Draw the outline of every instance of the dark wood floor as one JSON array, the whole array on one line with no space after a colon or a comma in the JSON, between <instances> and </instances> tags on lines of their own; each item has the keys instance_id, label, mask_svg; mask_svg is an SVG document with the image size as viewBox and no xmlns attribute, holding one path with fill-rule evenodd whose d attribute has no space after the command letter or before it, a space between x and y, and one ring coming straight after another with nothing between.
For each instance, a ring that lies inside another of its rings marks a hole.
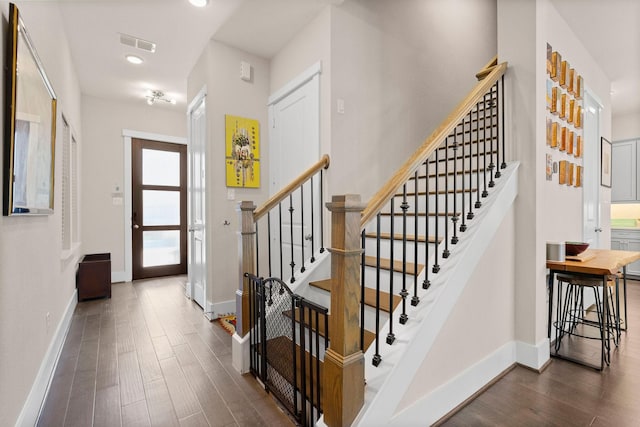
<instances>
[{"instance_id":1,"label":"dark wood floor","mask_svg":"<svg viewBox=\"0 0 640 427\"><path fill-rule=\"evenodd\" d=\"M198 307L183 297L183 277L114 284L112 299L79 303L38 425L43 426L227 426L292 426L291 421L255 381L252 377L238 375L231 365L231 338L217 323L207 321ZM640 426L640 282L630 281L629 286L629 331L623 334L619 348L613 350L611 365L602 372L554 358L542 375L518 366L441 425L449 426ZM573 348L586 356L598 356L599 342L576 343Z\"/></svg>"},{"instance_id":2,"label":"dark wood floor","mask_svg":"<svg viewBox=\"0 0 640 427\"><path fill-rule=\"evenodd\" d=\"M257 426L293 426L289 419L250 375L238 375L231 365L231 337L215 322L206 321L199 307L184 297L184 276L112 285L112 299L90 301L78 304L38 425L43 426Z\"/></svg>"},{"instance_id":3,"label":"dark wood floor","mask_svg":"<svg viewBox=\"0 0 640 427\"><path fill-rule=\"evenodd\" d=\"M619 347L612 350L610 366L601 372L566 361L554 358L546 370L540 374L518 366L449 419L440 424L446 426L592 426L640 426L640 282L630 281L628 287L628 317L629 332L623 333ZM569 345L574 356L587 357L594 363L599 363L600 342L574 338Z\"/></svg>"}]
</instances>

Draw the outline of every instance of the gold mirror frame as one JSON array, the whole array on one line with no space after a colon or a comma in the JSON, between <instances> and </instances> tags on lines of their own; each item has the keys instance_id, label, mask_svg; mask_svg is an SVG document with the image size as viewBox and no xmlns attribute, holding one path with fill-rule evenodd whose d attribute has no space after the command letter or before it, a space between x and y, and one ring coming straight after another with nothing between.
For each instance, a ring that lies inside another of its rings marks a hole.
<instances>
[{"instance_id":1,"label":"gold mirror frame","mask_svg":"<svg viewBox=\"0 0 640 427\"><path fill-rule=\"evenodd\" d=\"M54 203L54 179L56 116L56 96L20 16L18 8L10 2L7 51L6 63L8 67L5 83L5 116L3 161L4 165L3 182L3 215L47 215L53 213Z\"/></svg>"}]
</instances>

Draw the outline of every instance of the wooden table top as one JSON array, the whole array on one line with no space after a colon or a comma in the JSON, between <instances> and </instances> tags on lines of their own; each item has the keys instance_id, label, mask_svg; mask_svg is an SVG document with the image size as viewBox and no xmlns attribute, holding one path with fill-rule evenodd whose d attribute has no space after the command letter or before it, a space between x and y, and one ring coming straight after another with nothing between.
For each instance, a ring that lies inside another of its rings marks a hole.
<instances>
[{"instance_id":1,"label":"wooden table top","mask_svg":"<svg viewBox=\"0 0 640 427\"><path fill-rule=\"evenodd\" d=\"M640 252L632 251L611 250L603 249L587 249L584 254L591 255L595 255L594 257L585 261L565 261L563 262L547 260L547 268L557 271L566 271L597 275L602 275L615 274L624 266L640 259Z\"/></svg>"}]
</instances>

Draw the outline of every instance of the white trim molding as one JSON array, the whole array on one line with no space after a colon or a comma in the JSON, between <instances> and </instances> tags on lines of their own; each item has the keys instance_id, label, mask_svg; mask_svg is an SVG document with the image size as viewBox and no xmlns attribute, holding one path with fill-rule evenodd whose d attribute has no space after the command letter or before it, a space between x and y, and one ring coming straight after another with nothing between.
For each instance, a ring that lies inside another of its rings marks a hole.
<instances>
[{"instance_id":1,"label":"white trim molding","mask_svg":"<svg viewBox=\"0 0 640 427\"><path fill-rule=\"evenodd\" d=\"M55 370L68 332L71 324L72 318L77 302L77 290L74 290L42 361L38 372L31 389L20 414L16 422L16 426L35 426L44 402L48 393Z\"/></svg>"},{"instance_id":2,"label":"white trim molding","mask_svg":"<svg viewBox=\"0 0 640 427\"><path fill-rule=\"evenodd\" d=\"M250 335L248 332L245 337L241 337L235 332L232 337L232 366L238 373L243 374L250 371Z\"/></svg>"},{"instance_id":3,"label":"white trim molding","mask_svg":"<svg viewBox=\"0 0 640 427\"><path fill-rule=\"evenodd\" d=\"M222 315L224 315L236 312L236 303L235 299L231 300L214 303L207 301L206 305L205 316L210 320L214 320L218 318Z\"/></svg>"},{"instance_id":4,"label":"white trim molding","mask_svg":"<svg viewBox=\"0 0 640 427\"><path fill-rule=\"evenodd\" d=\"M297 76L283 87L272 94L268 99L268 106L275 104L289 94L305 84L319 74L321 74L322 68L321 61L319 61Z\"/></svg>"},{"instance_id":5,"label":"white trim molding","mask_svg":"<svg viewBox=\"0 0 640 427\"><path fill-rule=\"evenodd\" d=\"M538 371L547 363L550 358L550 342L548 338L545 338L535 345L530 344L519 341L516 342L516 360L518 363Z\"/></svg>"},{"instance_id":6,"label":"white trim molding","mask_svg":"<svg viewBox=\"0 0 640 427\"><path fill-rule=\"evenodd\" d=\"M391 419L389 425L402 426L417 426L432 425L459 405L463 401L474 395L479 390L515 363L516 359L516 342L512 341L505 344L489 355L463 371L450 381L442 385L400 412Z\"/></svg>"}]
</instances>

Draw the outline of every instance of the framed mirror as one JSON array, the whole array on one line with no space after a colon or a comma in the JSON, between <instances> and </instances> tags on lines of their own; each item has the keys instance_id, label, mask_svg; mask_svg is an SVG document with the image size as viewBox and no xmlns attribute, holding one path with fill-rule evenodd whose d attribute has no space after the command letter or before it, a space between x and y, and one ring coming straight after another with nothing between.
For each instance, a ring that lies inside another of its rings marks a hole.
<instances>
[{"instance_id":1,"label":"framed mirror","mask_svg":"<svg viewBox=\"0 0 640 427\"><path fill-rule=\"evenodd\" d=\"M54 164L56 121L56 98L55 94L19 14L18 8L10 2L6 60L7 68L5 80L5 102L3 167L3 215L44 215L53 213L54 201Z\"/></svg>"}]
</instances>

